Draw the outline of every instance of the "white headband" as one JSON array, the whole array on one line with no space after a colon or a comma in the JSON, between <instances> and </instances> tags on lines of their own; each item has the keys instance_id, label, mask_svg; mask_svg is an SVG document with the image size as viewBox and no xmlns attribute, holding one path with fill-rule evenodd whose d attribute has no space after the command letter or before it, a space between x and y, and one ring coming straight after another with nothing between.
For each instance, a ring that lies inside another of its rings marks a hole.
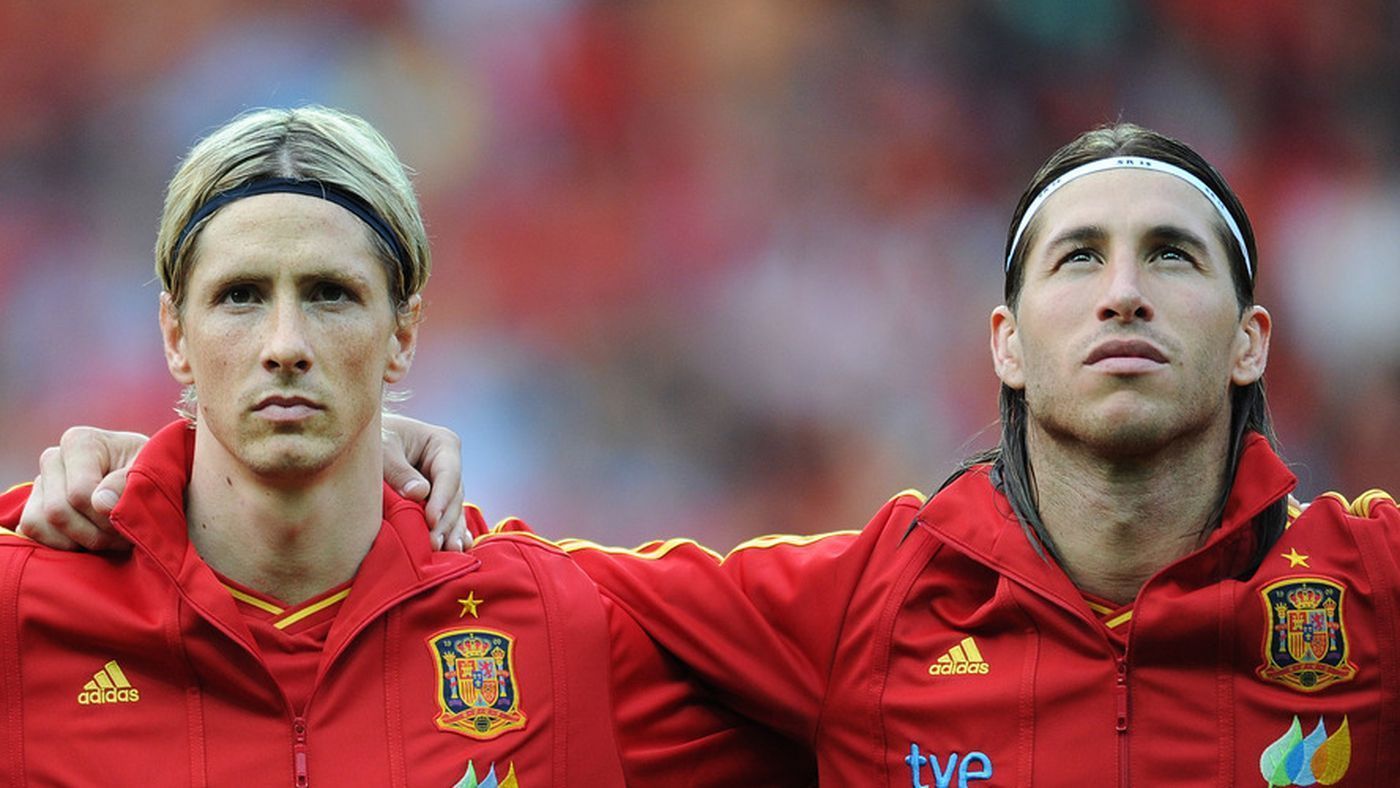
<instances>
[{"instance_id":1,"label":"white headband","mask_svg":"<svg viewBox=\"0 0 1400 788\"><path fill-rule=\"evenodd\" d=\"M1118 157L1094 160L1069 170L1048 183L1031 202L1024 213L1013 237L1004 269L1009 273L1012 263L1012 258L1024 232L1036 213L1053 193L1071 181L1083 176L1106 170L1123 168L1148 170L1161 172L1174 176L1195 188L1214 206L1233 235L1240 249L1248 276L1253 279L1252 263L1241 231L1234 218L1216 193L1196 176L1178 166L1154 159L1138 157Z\"/></svg>"}]
</instances>

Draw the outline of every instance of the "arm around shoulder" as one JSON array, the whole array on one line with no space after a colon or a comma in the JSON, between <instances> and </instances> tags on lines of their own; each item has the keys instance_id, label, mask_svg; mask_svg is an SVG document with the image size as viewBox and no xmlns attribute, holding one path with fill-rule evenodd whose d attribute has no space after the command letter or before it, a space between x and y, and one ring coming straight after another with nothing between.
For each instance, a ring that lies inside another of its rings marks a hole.
<instances>
[{"instance_id":1,"label":"arm around shoulder","mask_svg":"<svg viewBox=\"0 0 1400 788\"><path fill-rule=\"evenodd\" d=\"M604 600L609 613L612 656L610 664L616 734L629 787L682 788L723 785L761 785L776 788L805 788L816 784L815 758L811 750L726 708L676 658L659 648L635 621L610 600Z\"/></svg>"},{"instance_id":2,"label":"arm around shoulder","mask_svg":"<svg viewBox=\"0 0 1400 788\"><path fill-rule=\"evenodd\" d=\"M725 704L803 743L814 739L836 648L853 598L879 552L894 548L923 501L902 495L888 502L864 530L805 536L767 536L750 540L723 557L688 539L654 542L630 551L573 540L559 543L611 599L639 623L643 630L715 689Z\"/></svg>"}]
</instances>

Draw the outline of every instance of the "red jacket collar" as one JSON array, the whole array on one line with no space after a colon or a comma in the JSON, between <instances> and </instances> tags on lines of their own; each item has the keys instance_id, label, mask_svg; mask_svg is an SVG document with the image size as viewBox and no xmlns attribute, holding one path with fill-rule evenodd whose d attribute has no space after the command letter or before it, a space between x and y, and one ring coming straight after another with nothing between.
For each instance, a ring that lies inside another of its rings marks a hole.
<instances>
[{"instance_id":1,"label":"red jacket collar","mask_svg":"<svg viewBox=\"0 0 1400 788\"><path fill-rule=\"evenodd\" d=\"M932 498L919 514L916 522L936 534L942 541L992 567L1067 603L1076 604L1081 595L1058 566L1037 554L1005 496L994 487L990 478L990 466L977 466ZM1198 582L1210 582L1242 572L1255 547L1251 521L1257 514L1292 490L1297 480L1261 435L1253 432L1246 437L1236 477L1223 514L1222 523L1201 548L1173 564L1173 569L1192 569Z\"/></svg>"},{"instance_id":2,"label":"red jacket collar","mask_svg":"<svg viewBox=\"0 0 1400 788\"><path fill-rule=\"evenodd\" d=\"M189 421L181 420L169 424L156 433L138 455L129 473L127 488L113 513L118 528L131 540L162 559L162 564L184 555L188 542L185 518L185 491L191 475L196 433ZM383 523L396 533L396 541L417 566L431 564L433 553L421 505L401 497L386 484L383 490Z\"/></svg>"},{"instance_id":3,"label":"red jacket collar","mask_svg":"<svg viewBox=\"0 0 1400 788\"><path fill-rule=\"evenodd\" d=\"M195 551L188 537L184 502L194 451L195 433L188 421L174 422L156 433L137 456L129 473L127 487L112 514L113 525L134 544L138 553L146 555L171 575L189 600L208 617L223 620L229 630L246 634L231 598ZM382 528L356 574L353 590L337 618L336 628L355 627L393 601L466 571L475 570L481 561L469 554L434 552L421 505L403 498L385 484Z\"/></svg>"}]
</instances>

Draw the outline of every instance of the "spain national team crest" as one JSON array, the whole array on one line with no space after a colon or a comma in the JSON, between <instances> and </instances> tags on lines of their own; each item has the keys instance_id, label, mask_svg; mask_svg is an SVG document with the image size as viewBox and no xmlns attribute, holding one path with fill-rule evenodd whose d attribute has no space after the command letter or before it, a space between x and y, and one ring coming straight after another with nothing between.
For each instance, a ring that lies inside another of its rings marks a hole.
<instances>
[{"instance_id":1,"label":"spain national team crest","mask_svg":"<svg viewBox=\"0 0 1400 788\"><path fill-rule=\"evenodd\" d=\"M457 629L439 633L426 640L434 657L438 682L437 700L441 710L435 721L438 728L482 740L492 739L508 731L526 727L526 717L520 710L514 663L515 639L507 634L487 629Z\"/></svg>"},{"instance_id":2,"label":"spain national team crest","mask_svg":"<svg viewBox=\"0 0 1400 788\"><path fill-rule=\"evenodd\" d=\"M1343 613L1344 587L1337 582L1319 577L1294 577L1270 584L1261 591L1268 621L1264 651L1265 663L1257 671L1261 678L1281 683L1305 692L1316 692L1334 683L1351 680L1356 674L1356 666L1348 661L1348 644Z\"/></svg>"}]
</instances>

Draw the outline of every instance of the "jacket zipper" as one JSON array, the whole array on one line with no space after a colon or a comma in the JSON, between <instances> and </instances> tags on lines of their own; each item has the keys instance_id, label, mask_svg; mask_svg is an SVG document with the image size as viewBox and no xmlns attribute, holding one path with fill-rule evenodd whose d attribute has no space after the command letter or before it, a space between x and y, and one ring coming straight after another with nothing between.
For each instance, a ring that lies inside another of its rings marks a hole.
<instances>
[{"instance_id":1,"label":"jacket zipper","mask_svg":"<svg viewBox=\"0 0 1400 788\"><path fill-rule=\"evenodd\" d=\"M416 586L405 590L384 601L355 625L323 663L326 671L336 661L346 648L361 632L382 615L409 597L473 571L480 566L479 562L435 580L432 584ZM322 676L318 675L309 698L307 707L293 719L295 784L296 788L305 788L309 787L306 714L320 687Z\"/></svg>"},{"instance_id":2,"label":"jacket zipper","mask_svg":"<svg viewBox=\"0 0 1400 788\"><path fill-rule=\"evenodd\" d=\"M300 788L307 788L309 781L307 762L307 727L303 717L295 717L292 728L294 736L293 754L295 775L295 787Z\"/></svg>"},{"instance_id":3,"label":"jacket zipper","mask_svg":"<svg viewBox=\"0 0 1400 788\"><path fill-rule=\"evenodd\" d=\"M1128 669L1126 655L1116 657L1116 681L1115 688L1116 714L1115 729L1117 733L1120 769L1119 787L1126 788L1129 784L1129 764L1128 717L1129 705L1127 675Z\"/></svg>"},{"instance_id":4,"label":"jacket zipper","mask_svg":"<svg viewBox=\"0 0 1400 788\"><path fill-rule=\"evenodd\" d=\"M455 579L476 570L481 565L479 560L430 582L406 589L382 602L360 621L342 641L326 664L334 662L347 645L374 620L406 598ZM168 577L181 598L206 621L256 659L267 670L256 645L246 640L189 594L169 567L157 560L156 564ZM298 788L307 788L309 781L307 750L307 725L304 712L292 718L294 785ZM130 530L117 518L113 518L119 532L131 539ZM318 674L310 696L314 698L321 681ZM273 679L272 684L282 693L282 688ZM143 544L133 539L133 543L144 548ZM270 671L267 678L272 679Z\"/></svg>"}]
</instances>

